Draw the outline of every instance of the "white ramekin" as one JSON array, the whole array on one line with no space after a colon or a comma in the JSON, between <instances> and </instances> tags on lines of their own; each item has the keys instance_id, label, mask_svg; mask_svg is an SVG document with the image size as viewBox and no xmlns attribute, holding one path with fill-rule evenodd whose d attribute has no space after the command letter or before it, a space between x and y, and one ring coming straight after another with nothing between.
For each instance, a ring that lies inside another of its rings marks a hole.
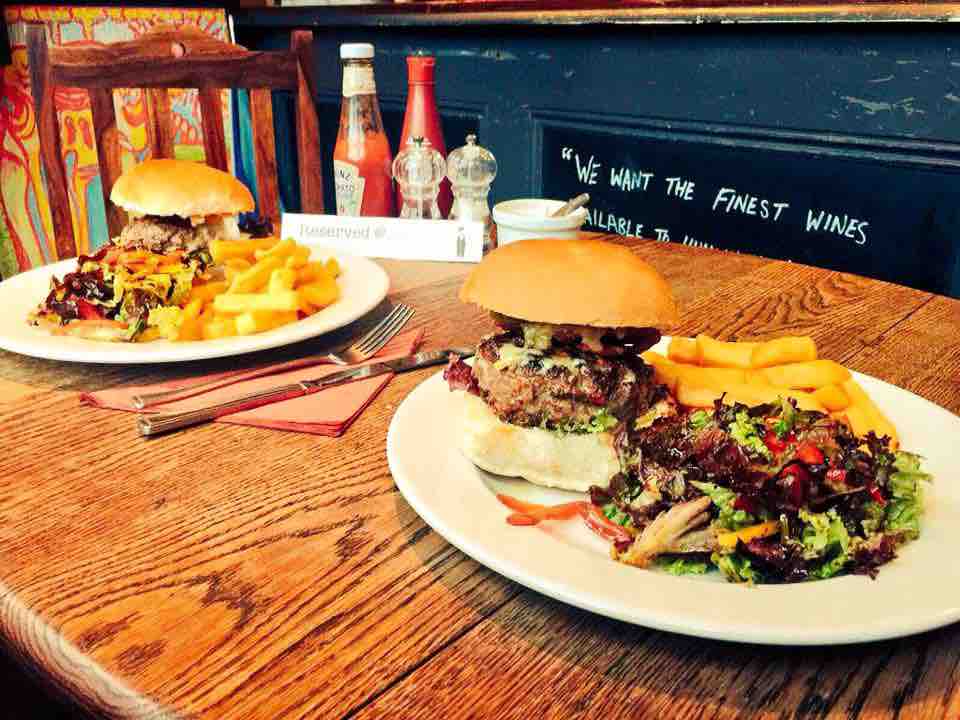
<instances>
[{"instance_id":1,"label":"white ramekin","mask_svg":"<svg viewBox=\"0 0 960 720\"><path fill-rule=\"evenodd\" d=\"M586 208L581 208L566 216L552 218L548 215L563 205L565 201L544 199L516 199L495 204L492 213L493 219L497 226L497 244L504 245L521 239L536 238L575 238L587 218Z\"/></svg>"}]
</instances>

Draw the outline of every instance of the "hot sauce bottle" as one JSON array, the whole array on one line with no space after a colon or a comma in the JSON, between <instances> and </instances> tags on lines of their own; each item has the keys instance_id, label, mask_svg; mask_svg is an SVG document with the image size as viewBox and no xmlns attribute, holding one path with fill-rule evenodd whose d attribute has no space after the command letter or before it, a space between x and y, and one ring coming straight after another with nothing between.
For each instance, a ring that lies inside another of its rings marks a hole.
<instances>
[{"instance_id":1,"label":"hot sauce bottle","mask_svg":"<svg viewBox=\"0 0 960 720\"><path fill-rule=\"evenodd\" d=\"M417 55L407 57L408 77L408 96L399 150L403 150L414 138L421 137L426 141L445 158L447 153L437 106L435 88L435 57ZM450 181L444 178L440 185L437 201L442 217L448 216L453 200ZM402 193L398 185L397 192L397 207L404 208Z\"/></svg>"},{"instance_id":2,"label":"hot sauce bottle","mask_svg":"<svg viewBox=\"0 0 960 720\"><path fill-rule=\"evenodd\" d=\"M392 180L392 156L383 125L376 92L373 68L374 46L366 43L341 44L340 51L343 68L343 93L339 129L333 157L337 215L389 217L395 215L394 192Z\"/></svg>"}]
</instances>

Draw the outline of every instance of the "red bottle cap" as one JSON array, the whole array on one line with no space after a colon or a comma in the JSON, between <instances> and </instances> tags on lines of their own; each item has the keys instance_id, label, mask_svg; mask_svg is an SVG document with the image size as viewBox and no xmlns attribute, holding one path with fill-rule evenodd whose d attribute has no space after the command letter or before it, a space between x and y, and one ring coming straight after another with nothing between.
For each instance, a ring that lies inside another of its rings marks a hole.
<instances>
[{"instance_id":1,"label":"red bottle cap","mask_svg":"<svg viewBox=\"0 0 960 720\"><path fill-rule=\"evenodd\" d=\"M431 56L418 56L407 56L408 76L408 84L435 84L435 58Z\"/></svg>"}]
</instances>

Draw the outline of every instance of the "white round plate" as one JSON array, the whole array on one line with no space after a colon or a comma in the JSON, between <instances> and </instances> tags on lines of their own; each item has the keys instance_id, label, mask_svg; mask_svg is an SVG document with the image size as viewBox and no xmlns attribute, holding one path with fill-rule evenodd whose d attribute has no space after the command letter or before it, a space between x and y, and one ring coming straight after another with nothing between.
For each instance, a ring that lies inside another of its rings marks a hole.
<instances>
[{"instance_id":1,"label":"white round plate","mask_svg":"<svg viewBox=\"0 0 960 720\"><path fill-rule=\"evenodd\" d=\"M860 575L785 585L743 586L727 583L716 572L700 577L679 577L616 563L608 555L608 545L576 521L548 522L535 527L513 527L504 521L509 511L496 500L495 493L504 492L527 501L549 503L583 499L583 495L541 488L520 480L498 477L480 470L459 453L454 397L438 373L417 387L399 406L389 428L386 451L397 487L417 513L446 540L482 564L515 581L560 601L623 621L682 634L731 641L785 645L843 644L903 636L950 624L960 618L960 565L953 556L960 545L960 481L956 465L960 418L911 393L871 377L855 374L857 380L897 426L903 447L923 455L934 480L927 488L921 538L901 548L896 559L881 568L876 581Z\"/></svg>"},{"instance_id":2,"label":"white round plate","mask_svg":"<svg viewBox=\"0 0 960 720\"><path fill-rule=\"evenodd\" d=\"M305 319L264 333L220 339L178 343L161 340L144 343L125 343L103 342L67 336L55 336L27 323L27 315L39 305L49 291L51 276L61 277L76 269L77 260L73 259L27 271L0 283L0 349L46 359L74 362L120 364L137 364L190 361L231 356L283 346L318 336L341 327L361 317L377 306L387 294L390 280L380 266L365 258L330 252L320 248L312 248L312 257L322 259L335 256L343 271L338 280L342 297L334 304Z\"/></svg>"}]
</instances>

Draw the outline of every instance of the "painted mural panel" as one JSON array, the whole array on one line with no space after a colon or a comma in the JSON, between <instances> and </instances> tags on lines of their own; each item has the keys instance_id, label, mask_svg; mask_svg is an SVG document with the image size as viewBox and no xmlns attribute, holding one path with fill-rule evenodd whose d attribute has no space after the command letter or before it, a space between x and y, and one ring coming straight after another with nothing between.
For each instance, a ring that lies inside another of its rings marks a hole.
<instances>
[{"instance_id":1,"label":"painted mural panel","mask_svg":"<svg viewBox=\"0 0 960 720\"><path fill-rule=\"evenodd\" d=\"M11 42L12 64L3 68L0 104L0 207L7 233L0 235L0 274L4 277L16 272L57 260L49 209L43 181L37 125L33 110L24 37L27 23L44 23L50 44L65 47L103 44L134 39L158 25L196 27L221 40L230 40L225 10L214 9L127 8L13 5L4 9ZM61 87L54 92L60 126L62 155L68 182L77 253L89 252L108 241L97 157L87 94L82 89ZM149 156L146 131L145 93L139 89L120 89L113 93L124 169ZM182 159L203 160L202 120L196 89L172 90L170 94L175 134L175 156ZM225 131L229 162L234 163L230 91L222 92Z\"/></svg>"}]
</instances>

